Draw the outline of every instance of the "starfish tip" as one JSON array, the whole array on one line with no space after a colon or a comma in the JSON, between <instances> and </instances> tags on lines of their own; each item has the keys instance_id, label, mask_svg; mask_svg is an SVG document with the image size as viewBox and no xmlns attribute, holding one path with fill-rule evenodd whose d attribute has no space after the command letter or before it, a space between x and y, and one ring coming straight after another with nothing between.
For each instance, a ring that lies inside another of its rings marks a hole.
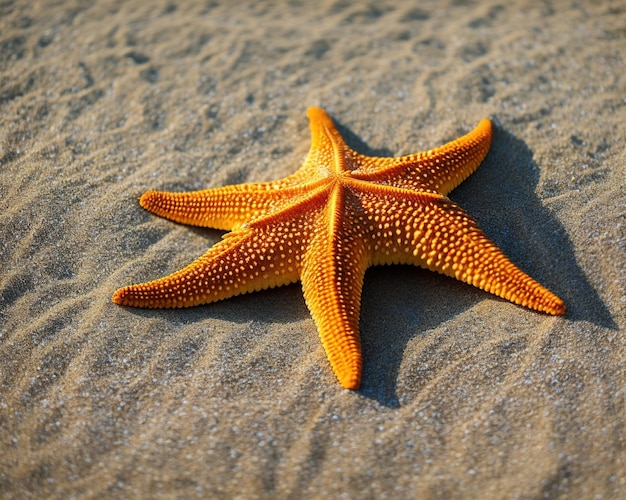
<instances>
[{"instance_id":1,"label":"starfish tip","mask_svg":"<svg viewBox=\"0 0 626 500\"><path fill-rule=\"evenodd\" d=\"M119 305L124 305L125 301L124 303L125 290L124 288L120 288L122 289L118 289L113 295L112 298L112 302Z\"/></svg>"},{"instance_id":2,"label":"starfish tip","mask_svg":"<svg viewBox=\"0 0 626 500\"><path fill-rule=\"evenodd\" d=\"M307 116L311 122L328 122L332 125L332 121L326 111L321 108L317 107L309 107L307 110Z\"/></svg>"},{"instance_id":3,"label":"starfish tip","mask_svg":"<svg viewBox=\"0 0 626 500\"><path fill-rule=\"evenodd\" d=\"M361 384L361 370L360 363L358 363L358 367L354 367L353 369L338 370L336 366L333 367L338 381L343 388L350 390L358 390Z\"/></svg>"},{"instance_id":4,"label":"starfish tip","mask_svg":"<svg viewBox=\"0 0 626 500\"><path fill-rule=\"evenodd\" d=\"M140 197L139 202L140 206L144 208L147 208L153 205L155 200L156 194L158 194L158 191L152 190L146 192Z\"/></svg>"},{"instance_id":5,"label":"starfish tip","mask_svg":"<svg viewBox=\"0 0 626 500\"><path fill-rule=\"evenodd\" d=\"M350 390L358 390L360 386L360 379L358 378L352 378L354 377L342 380L338 380L343 388Z\"/></svg>"},{"instance_id":6,"label":"starfish tip","mask_svg":"<svg viewBox=\"0 0 626 500\"><path fill-rule=\"evenodd\" d=\"M554 315L561 316L561 315L565 315L567 311L567 308L565 304L562 300L558 299L559 300L555 303L550 312Z\"/></svg>"},{"instance_id":7,"label":"starfish tip","mask_svg":"<svg viewBox=\"0 0 626 500\"><path fill-rule=\"evenodd\" d=\"M488 117L484 117L479 123L477 127L477 128L481 129L485 129L490 131L493 127L492 120Z\"/></svg>"}]
</instances>

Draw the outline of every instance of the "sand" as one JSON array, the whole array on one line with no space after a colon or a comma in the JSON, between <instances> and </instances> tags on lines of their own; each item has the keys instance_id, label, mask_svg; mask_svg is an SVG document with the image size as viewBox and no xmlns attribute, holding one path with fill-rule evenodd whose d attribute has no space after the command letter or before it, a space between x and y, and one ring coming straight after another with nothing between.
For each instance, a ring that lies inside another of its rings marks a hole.
<instances>
[{"instance_id":1,"label":"sand","mask_svg":"<svg viewBox=\"0 0 626 500\"><path fill-rule=\"evenodd\" d=\"M340 498L615 498L626 494L626 146L626 10L622 2L379 1L163 2L80 1L2 2L0 10L0 493L3 498ZM110 297L118 287L159 277L184 267L222 237L223 232L190 228L158 218L138 207L138 197L148 189L187 190L280 178L296 170L309 147L307 106L323 106L333 116L353 147L366 154L399 155L435 147L470 130L486 115L497 123L492 150L479 170L451 194L520 267L564 299L569 313L558 319L528 310L451 279L411 267L373 268L366 274L361 319L365 371L360 392L343 391L332 374L297 284L186 310L138 310L113 305Z\"/></svg>"}]
</instances>

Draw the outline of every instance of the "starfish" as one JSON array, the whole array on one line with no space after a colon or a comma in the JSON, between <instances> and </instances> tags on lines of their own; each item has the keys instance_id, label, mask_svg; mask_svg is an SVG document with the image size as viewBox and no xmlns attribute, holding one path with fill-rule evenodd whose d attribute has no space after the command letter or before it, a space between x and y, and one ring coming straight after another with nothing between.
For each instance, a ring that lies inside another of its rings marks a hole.
<instances>
[{"instance_id":1,"label":"starfish","mask_svg":"<svg viewBox=\"0 0 626 500\"><path fill-rule=\"evenodd\" d=\"M307 112L312 138L311 148L301 168L286 178L271 182L242 184L198 191L177 193L148 191L140 199L140 206L154 213L180 223L231 231L202 256L181 270L160 279L119 289L113 296L113 302L123 305L148 308L172 308L202 305L242 294L301 281L305 301L316 325L330 364L340 384L347 389L358 389L361 380L362 362L359 329L360 303L365 271L369 266L388 264L411 264L450 276L520 305L554 315L565 314L565 305L559 298L519 269L492 243L469 215L446 196L478 168L489 150L492 137L492 124L485 118L468 134L436 149L397 158L368 157L349 148L324 110L310 107Z\"/></svg>"}]
</instances>

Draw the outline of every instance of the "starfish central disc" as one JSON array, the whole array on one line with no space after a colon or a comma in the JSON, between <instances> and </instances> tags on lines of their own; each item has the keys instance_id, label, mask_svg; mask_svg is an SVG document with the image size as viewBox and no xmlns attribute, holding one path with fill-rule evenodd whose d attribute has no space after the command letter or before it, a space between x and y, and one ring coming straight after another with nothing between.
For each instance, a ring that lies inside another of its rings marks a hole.
<instances>
[{"instance_id":1,"label":"starfish central disc","mask_svg":"<svg viewBox=\"0 0 626 500\"><path fill-rule=\"evenodd\" d=\"M325 351L336 376L343 387L357 390L361 380L362 362L359 331L359 315L364 274L368 266L386 264L412 264L453 277L515 303L550 314L564 315L565 305L559 298L520 270L491 242L467 213L447 198L448 193L475 171L488 152L492 137L492 123L486 118L470 133L436 149L396 158L367 157L349 148L326 113L320 108L309 108L311 148L302 166L291 176L272 182L236 185L193 192L176 193L149 191L140 198L141 206L156 214L181 223L231 231L202 256L181 270L161 279L118 289L113 296L114 303L136 307L159 308L186 307L209 303L241 294L301 281L305 300L317 327Z\"/></svg>"}]
</instances>

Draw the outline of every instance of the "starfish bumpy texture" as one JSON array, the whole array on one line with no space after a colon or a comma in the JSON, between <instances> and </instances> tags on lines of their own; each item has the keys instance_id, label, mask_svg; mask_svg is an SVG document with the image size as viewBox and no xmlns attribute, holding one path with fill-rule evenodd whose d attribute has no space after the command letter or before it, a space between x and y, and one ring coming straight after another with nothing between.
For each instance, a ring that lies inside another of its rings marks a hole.
<instances>
[{"instance_id":1,"label":"starfish bumpy texture","mask_svg":"<svg viewBox=\"0 0 626 500\"><path fill-rule=\"evenodd\" d=\"M150 191L141 196L140 206L156 214L181 223L231 231L202 256L181 270L161 279L118 289L112 298L116 304L149 308L174 308L206 304L241 294L301 281L305 301L315 322L327 356L337 378L343 387L356 390L361 382L362 362L359 329L360 302L365 271L369 266L387 264L412 264L453 277L515 303L553 315L565 314L565 305L560 299L520 270L491 242L467 213L447 198L447 194L476 170L488 152L492 137L492 123L486 118L470 133L439 148L398 158L367 157L354 151L347 146L328 115L320 108L307 110L312 138L311 148L301 168L292 175L274 182L243 184L192 192L175 193Z\"/></svg>"}]
</instances>

